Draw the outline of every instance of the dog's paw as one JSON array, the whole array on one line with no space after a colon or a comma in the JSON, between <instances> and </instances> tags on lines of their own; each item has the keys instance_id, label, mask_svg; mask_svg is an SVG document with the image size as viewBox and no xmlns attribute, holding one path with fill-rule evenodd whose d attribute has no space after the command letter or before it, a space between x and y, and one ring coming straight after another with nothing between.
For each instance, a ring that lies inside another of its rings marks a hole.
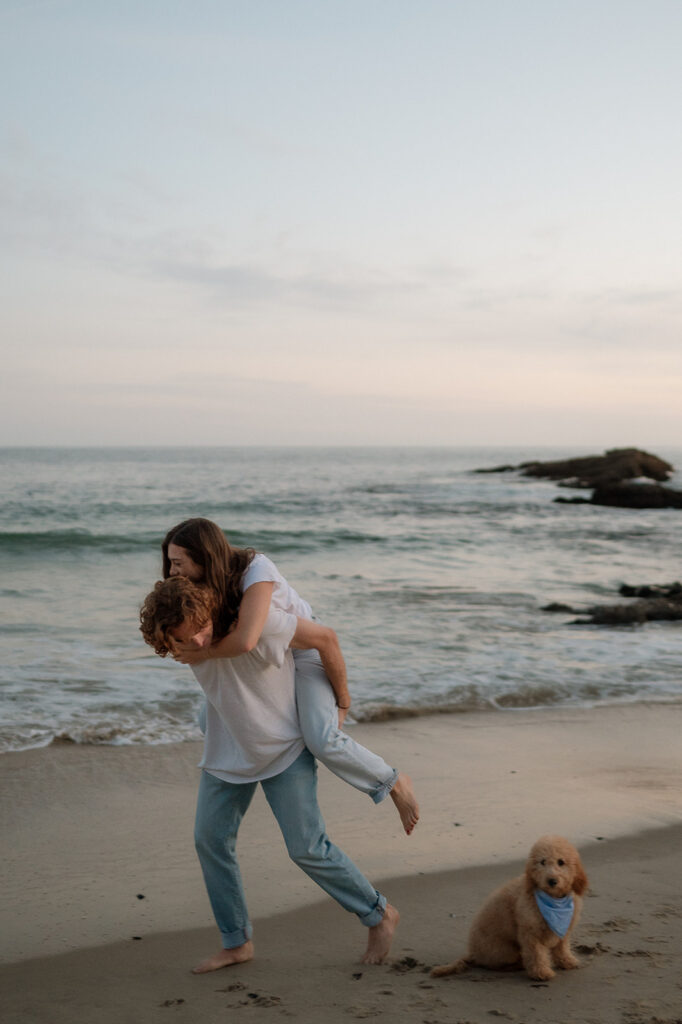
<instances>
[{"instance_id":1,"label":"dog's paw","mask_svg":"<svg viewBox=\"0 0 682 1024\"><path fill-rule=\"evenodd\" d=\"M531 967L527 969L528 976L532 979L539 981L547 981L555 977L555 973L550 967Z\"/></svg>"},{"instance_id":2,"label":"dog's paw","mask_svg":"<svg viewBox=\"0 0 682 1024\"><path fill-rule=\"evenodd\" d=\"M564 970L568 970L575 969L580 967L580 962L576 957L571 954L565 956L557 957L555 960L555 965Z\"/></svg>"}]
</instances>

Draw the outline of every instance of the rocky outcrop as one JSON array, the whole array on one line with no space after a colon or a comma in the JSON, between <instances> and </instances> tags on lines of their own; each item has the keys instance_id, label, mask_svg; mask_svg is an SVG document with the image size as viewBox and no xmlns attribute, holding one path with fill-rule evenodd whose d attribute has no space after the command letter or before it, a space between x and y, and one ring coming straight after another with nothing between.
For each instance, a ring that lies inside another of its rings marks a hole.
<instances>
[{"instance_id":1,"label":"rocky outcrop","mask_svg":"<svg viewBox=\"0 0 682 1024\"><path fill-rule=\"evenodd\" d=\"M572 620L572 624L623 625L641 624L648 621L661 620L682 620L682 586L678 581L672 584L635 586L624 584L620 587L620 592L623 596L636 598L633 602L608 605L594 606L584 609L576 609L564 604L555 603L545 606L542 610L548 612L581 615L578 619Z\"/></svg>"},{"instance_id":2,"label":"rocky outcrop","mask_svg":"<svg viewBox=\"0 0 682 1024\"><path fill-rule=\"evenodd\" d=\"M682 602L682 584L677 581L671 584L637 585L622 584L619 589L619 593L623 596L650 599L665 598Z\"/></svg>"},{"instance_id":3,"label":"rocky outcrop","mask_svg":"<svg viewBox=\"0 0 682 1024\"><path fill-rule=\"evenodd\" d=\"M669 488L656 484L634 483L618 483L602 484L594 489L591 498L574 497L570 498L558 497L553 500L558 503L569 504L594 504L604 506L627 508L644 509L682 508L682 491Z\"/></svg>"},{"instance_id":4,"label":"rocky outcrop","mask_svg":"<svg viewBox=\"0 0 682 1024\"><path fill-rule=\"evenodd\" d=\"M672 465L656 456L634 448L608 450L603 456L591 456L552 462L538 462L523 464L522 473L527 476L552 479L562 482L564 486L587 488L607 485L612 483L644 477L659 482L667 481L673 469Z\"/></svg>"},{"instance_id":5,"label":"rocky outcrop","mask_svg":"<svg viewBox=\"0 0 682 1024\"><path fill-rule=\"evenodd\" d=\"M682 508L682 491L662 486L662 482L667 481L673 471L673 466L659 457L635 448L609 450L604 455L580 457L564 460L543 462L537 461L475 470L480 473L519 471L525 476L555 480L563 488L593 488L592 497L556 497L554 502L568 504L594 504L604 506L631 508ZM655 483L638 482L642 477Z\"/></svg>"},{"instance_id":6,"label":"rocky outcrop","mask_svg":"<svg viewBox=\"0 0 682 1024\"><path fill-rule=\"evenodd\" d=\"M613 484L602 484L594 489L590 503L599 505L632 508L682 508L682 491L654 484L624 483L620 482Z\"/></svg>"},{"instance_id":7,"label":"rocky outcrop","mask_svg":"<svg viewBox=\"0 0 682 1024\"><path fill-rule=\"evenodd\" d=\"M611 449L603 455L595 455L548 462L535 461L522 463L516 466L507 465L477 470L477 472L505 472L513 470L520 471L525 476L555 480L565 486L584 488L604 486L626 480L632 480L642 477L659 482L667 481L673 470L672 465L657 456L635 448Z\"/></svg>"}]
</instances>

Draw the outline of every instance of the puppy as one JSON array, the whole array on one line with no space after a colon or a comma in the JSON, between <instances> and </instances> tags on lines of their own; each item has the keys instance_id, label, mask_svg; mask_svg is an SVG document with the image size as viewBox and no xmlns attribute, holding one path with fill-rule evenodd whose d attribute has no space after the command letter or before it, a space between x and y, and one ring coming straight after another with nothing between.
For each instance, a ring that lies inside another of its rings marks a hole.
<instances>
[{"instance_id":1,"label":"puppy","mask_svg":"<svg viewBox=\"0 0 682 1024\"><path fill-rule=\"evenodd\" d=\"M572 970L580 965L570 948L571 933L578 920L582 906L582 897L587 888L588 880L577 851L566 839L556 836L544 836L537 841L531 849L524 874L500 887L489 896L472 923L466 956L452 963L436 967L430 973L435 977L464 972L470 964L492 969L518 969L523 967L532 979L547 980L554 976L553 966Z\"/></svg>"}]
</instances>

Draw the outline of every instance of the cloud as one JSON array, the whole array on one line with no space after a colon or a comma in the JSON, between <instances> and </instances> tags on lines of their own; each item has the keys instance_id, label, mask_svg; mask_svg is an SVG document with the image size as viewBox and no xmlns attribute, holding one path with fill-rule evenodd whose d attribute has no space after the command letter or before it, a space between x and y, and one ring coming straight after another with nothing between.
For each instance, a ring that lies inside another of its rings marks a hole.
<instances>
[{"instance_id":1,"label":"cloud","mask_svg":"<svg viewBox=\"0 0 682 1024\"><path fill-rule=\"evenodd\" d=\"M586 302L605 308L612 309L622 307L649 307L653 305L663 308L679 307L682 299L682 291L674 289L644 288L605 289L592 293L586 297Z\"/></svg>"},{"instance_id":2,"label":"cloud","mask_svg":"<svg viewBox=\"0 0 682 1024\"><path fill-rule=\"evenodd\" d=\"M277 303L334 310L369 309L377 303L387 299L393 299L425 289L425 282L416 278L399 278L370 269L355 268L352 272L323 274L303 271L286 275L250 264L216 265L212 266L198 262L165 260L153 262L153 268L158 276L207 289L217 298L229 303Z\"/></svg>"},{"instance_id":3,"label":"cloud","mask_svg":"<svg viewBox=\"0 0 682 1024\"><path fill-rule=\"evenodd\" d=\"M109 190L91 185L85 194L74 181L55 173L49 181L32 169L41 159L26 139L22 145L31 160L12 159L0 177L0 239L10 259L13 254L106 267L127 277L184 286L210 296L212 301L238 307L283 305L333 311L370 313L391 303L404 305L407 300L436 288L458 287L467 274L442 262L399 270L363 265L339 252L323 254L295 250L293 236L277 229L261 260L244 260L236 242L233 260L225 250L230 247L217 227L193 230L174 225L168 216L174 197L148 175L131 172L119 174Z\"/></svg>"}]
</instances>

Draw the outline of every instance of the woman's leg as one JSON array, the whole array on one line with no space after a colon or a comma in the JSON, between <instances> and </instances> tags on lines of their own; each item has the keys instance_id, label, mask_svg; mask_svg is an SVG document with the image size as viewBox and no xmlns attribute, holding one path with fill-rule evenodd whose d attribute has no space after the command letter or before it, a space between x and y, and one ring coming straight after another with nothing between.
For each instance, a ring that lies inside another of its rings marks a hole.
<instances>
[{"instance_id":1,"label":"woman's leg","mask_svg":"<svg viewBox=\"0 0 682 1024\"><path fill-rule=\"evenodd\" d=\"M295 651L294 657L296 672L295 678L297 706L303 737L310 752L336 775L360 791L371 796L375 803L379 803L391 792L399 773L388 765L382 758L358 743L338 728L338 714L334 694L317 651Z\"/></svg>"},{"instance_id":2,"label":"woman's leg","mask_svg":"<svg viewBox=\"0 0 682 1024\"><path fill-rule=\"evenodd\" d=\"M223 949L231 949L242 946L251 939L252 933L240 871L236 856L236 838L241 821L249 805L256 787L256 783L234 784L225 782L203 770L200 782L195 825L195 844L212 908L222 939Z\"/></svg>"}]
</instances>

